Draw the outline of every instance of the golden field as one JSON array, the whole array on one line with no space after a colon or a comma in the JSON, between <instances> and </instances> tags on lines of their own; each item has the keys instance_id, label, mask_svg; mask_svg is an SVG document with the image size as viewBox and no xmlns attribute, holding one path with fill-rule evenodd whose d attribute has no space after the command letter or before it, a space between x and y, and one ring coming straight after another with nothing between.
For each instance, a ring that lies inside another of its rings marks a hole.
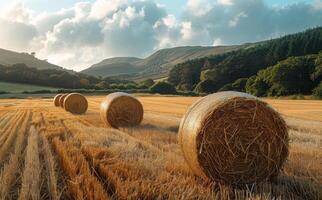
<instances>
[{"instance_id":1,"label":"golden field","mask_svg":"<svg viewBox=\"0 0 322 200\"><path fill-rule=\"evenodd\" d=\"M176 135L180 121L186 110L199 97L175 97L153 96L139 97L145 110L143 123L137 127L117 130L108 128L101 122L99 112L100 103L104 98L103 96L87 97L89 102L89 109L85 115L73 115L60 108L54 107L51 99L24 99L20 100L4 99L0 101L0 199L322 199L322 101L304 100L281 100L263 99L283 115L289 128L290 140L290 154L282 172L280 176L270 182L246 186L242 188L234 188L204 180L194 175L185 162L178 145Z\"/></svg>"}]
</instances>

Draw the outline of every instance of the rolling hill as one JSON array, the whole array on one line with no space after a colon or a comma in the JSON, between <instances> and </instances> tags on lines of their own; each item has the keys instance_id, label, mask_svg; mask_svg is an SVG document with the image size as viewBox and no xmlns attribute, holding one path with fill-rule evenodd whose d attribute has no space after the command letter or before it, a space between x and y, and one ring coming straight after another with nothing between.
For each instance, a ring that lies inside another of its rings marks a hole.
<instances>
[{"instance_id":1,"label":"rolling hill","mask_svg":"<svg viewBox=\"0 0 322 200\"><path fill-rule=\"evenodd\" d=\"M114 58L106 59L82 71L82 72L86 74L105 77L116 76L123 78L132 79L132 80L152 78L161 78L166 76L171 68L177 64L184 62L188 60L200 58L212 55L216 55L248 47L254 44L242 44L244 45L225 46L211 47L191 46L179 47L164 49L158 51L144 59L137 58L131 57L118 57Z\"/></svg>"},{"instance_id":2,"label":"rolling hill","mask_svg":"<svg viewBox=\"0 0 322 200\"><path fill-rule=\"evenodd\" d=\"M3 49L0 48L0 63L1 65L10 66L15 64L22 63L30 67L36 68L39 69L51 69L64 70L62 67L52 64L44 60L37 59L36 57L27 53L20 53Z\"/></svg>"}]
</instances>

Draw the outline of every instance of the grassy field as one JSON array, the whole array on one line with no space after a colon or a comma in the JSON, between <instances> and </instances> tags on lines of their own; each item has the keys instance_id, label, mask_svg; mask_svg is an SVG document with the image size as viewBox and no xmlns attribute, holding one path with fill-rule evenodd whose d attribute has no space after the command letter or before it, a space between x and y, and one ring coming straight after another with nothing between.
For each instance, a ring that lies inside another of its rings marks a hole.
<instances>
[{"instance_id":1,"label":"grassy field","mask_svg":"<svg viewBox=\"0 0 322 200\"><path fill-rule=\"evenodd\" d=\"M99 117L99 106L104 97L88 97L89 103L89 109L85 115L73 115L55 107L50 99L30 99L14 100L4 99L0 101L0 199L318 199L322 199L322 101L288 100L266 100L283 115L289 127L290 141L290 154L282 172L279 177L272 181L240 188L234 188L204 180L194 175L184 160L177 142L176 135L181 118L189 106L199 98L195 97L138 97L145 107L144 122L138 127L118 130L105 127Z\"/></svg>"},{"instance_id":2,"label":"grassy field","mask_svg":"<svg viewBox=\"0 0 322 200\"><path fill-rule=\"evenodd\" d=\"M43 86L39 86L27 84L12 83L6 82L0 82L0 91L8 92L13 93L20 93L25 91L29 92L43 90L57 90L58 88L47 87Z\"/></svg>"}]
</instances>

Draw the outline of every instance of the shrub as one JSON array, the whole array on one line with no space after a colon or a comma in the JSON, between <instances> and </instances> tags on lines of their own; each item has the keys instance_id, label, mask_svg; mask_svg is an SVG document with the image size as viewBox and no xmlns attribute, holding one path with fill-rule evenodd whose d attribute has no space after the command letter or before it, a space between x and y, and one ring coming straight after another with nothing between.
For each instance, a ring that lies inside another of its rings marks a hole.
<instances>
[{"instance_id":1,"label":"shrub","mask_svg":"<svg viewBox=\"0 0 322 200\"><path fill-rule=\"evenodd\" d=\"M245 90L246 84L248 79L246 78L239 78L241 79L237 79L235 82L228 84L224 85L223 87L218 90L221 91L229 91L229 90L233 91L246 92L246 88Z\"/></svg>"},{"instance_id":2,"label":"shrub","mask_svg":"<svg viewBox=\"0 0 322 200\"><path fill-rule=\"evenodd\" d=\"M152 79L149 79L145 80L141 82L140 81L139 87L142 88L149 88L155 84L154 80Z\"/></svg>"},{"instance_id":3,"label":"shrub","mask_svg":"<svg viewBox=\"0 0 322 200\"><path fill-rule=\"evenodd\" d=\"M9 92L4 91L0 91L0 94L7 94Z\"/></svg>"},{"instance_id":4,"label":"shrub","mask_svg":"<svg viewBox=\"0 0 322 200\"><path fill-rule=\"evenodd\" d=\"M36 90L34 91L24 91L21 93L26 94L43 94L50 93L54 93L57 91L47 90Z\"/></svg>"},{"instance_id":5,"label":"shrub","mask_svg":"<svg viewBox=\"0 0 322 200\"><path fill-rule=\"evenodd\" d=\"M195 92L201 94L201 93L205 93L207 94L215 92L215 85L213 81L211 80L204 80L197 84L197 86L195 88Z\"/></svg>"},{"instance_id":6,"label":"shrub","mask_svg":"<svg viewBox=\"0 0 322 200\"><path fill-rule=\"evenodd\" d=\"M249 78L246 83L246 92L252 94L256 96L265 96L268 94L266 93L269 88L270 88L268 84L262 79L255 76L253 76Z\"/></svg>"},{"instance_id":7,"label":"shrub","mask_svg":"<svg viewBox=\"0 0 322 200\"><path fill-rule=\"evenodd\" d=\"M182 91L191 91L193 88L194 87L189 84L183 83L185 84L179 84L176 88L177 90Z\"/></svg>"},{"instance_id":8,"label":"shrub","mask_svg":"<svg viewBox=\"0 0 322 200\"><path fill-rule=\"evenodd\" d=\"M313 95L318 98L322 99L322 81L317 87L313 89Z\"/></svg>"},{"instance_id":9,"label":"shrub","mask_svg":"<svg viewBox=\"0 0 322 200\"><path fill-rule=\"evenodd\" d=\"M109 86L108 82L104 81L103 81L99 82L99 83L95 85L98 89L108 89L109 87Z\"/></svg>"},{"instance_id":10,"label":"shrub","mask_svg":"<svg viewBox=\"0 0 322 200\"><path fill-rule=\"evenodd\" d=\"M154 84L150 89L150 90L152 93L167 94L175 94L176 92L176 91L175 87L171 84L167 82L158 82Z\"/></svg>"},{"instance_id":11,"label":"shrub","mask_svg":"<svg viewBox=\"0 0 322 200\"><path fill-rule=\"evenodd\" d=\"M137 89L137 85L134 83L129 83L124 85L125 89Z\"/></svg>"}]
</instances>

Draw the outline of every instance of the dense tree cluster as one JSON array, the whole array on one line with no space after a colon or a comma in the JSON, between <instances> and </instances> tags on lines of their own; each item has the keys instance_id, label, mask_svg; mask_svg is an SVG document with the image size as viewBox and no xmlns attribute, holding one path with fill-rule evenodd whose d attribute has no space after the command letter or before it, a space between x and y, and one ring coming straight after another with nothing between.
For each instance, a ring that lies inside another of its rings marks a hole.
<instances>
[{"instance_id":1,"label":"dense tree cluster","mask_svg":"<svg viewBox=\"0 0 322 200\"><path fill-rule=\"evenodd\" d=\"M150 88L151 92L155 93L164 94L175 94L176 92L176 91L175 87L171 84L167 82L158 82L156 83Z\"/></svg>"},{"instance_id":2,"label":"dense tree cluster","mask_svg":"<svg viewBox=\"0 0 322 200\"><path fill-rule=\"evenodd\" d=\"M10 66L4 66L0 65L0 80L2 81L18 83L22 83L38 85L54 87L60 88L77 89L81 88L88 89L114 89L120 87L131 87L132 82L123 80L119 80L107 78L102 78L88 75L71 71L67 71L52 69L47 69L41 70L34 68L29 67L24 64L17 64Z\"/></svg>"},{"instance_id":3,"label":"dense tree cluster","mask_svg":"<svg viewBox=\"0 0 322 200\"><path fill-rule=\"evenodd\" d=\"M220 55L187 61L174 67L170 72L168 80L180 90L194 90L197 92L208 93L225 90L232 90L245 91L245 86L248 78L255 88L263 88L259 91L253 92L250 88L248 91L260 96L265 95L279 95L299 93L308 93L313 91L311 89L318 81L313 78L321 73L322 69L316 69L311 75L312 66L309 58L297 60L296 58L280 63L279 62L289 57L293 57L319 53L322 49L322 27L311 29L304 32L286 36L280 38L262 42L248 48ZM263 79L257 79L254 83L255 75L261 70L277 64L278 63L283 66L274 68L276 76L270 81L277 82L272 89ZM296 62L301 62L302 68L310 68L300 72L303 77L294 77L292 73L298 73L298 69ZM281 86L279 79L284 76L293 76L284 81L289 81L285 89L280 88ZM309 73L312 77L308 79L306 78ZM289 64L293 66L286 67ZM290 70L293 72L285 72ZM299 79L293 80L295 78Z\"/></svg>"},{"instance_id":4,"label":"dense tree cluster","mask_svg":"<svg viewBox=\"0 0 322 200\"><path fill-rule=\"evenodd\" d=\"M322 81L313 91L313 95L317 97L322 98Z\"/></svg>"},{"instance_id":5,"label":"dense tree cluster","mask_svg":"<svg viewBox=\"0 0 322 200\"><path fill-rule=\"evenodd\" d=\"M308 55L306 56L290 57L266 69L260 71L254 76L248 79L246 85L246 91L255 95L260 96L281 96L295 94L311 94L313 90L322 80L322 75L321 71L322 65L322 51L320 54Z\"/></svg>"},{"instance_id":6,"label":"dense tree cluster","mask_svg":"<svg viewBox=\"0 0 322 200\"><path fill-rule=\"evenodd\" d=\"M85 92L92 92L92 90L131 91L148 92L164 94L172 94L176 93L176 89L172 84L165 82L159 82L155 83L152 79L148 79L138 83L132 81L116 79L107 77L103 78L88 75L71 71L68 71L52 69L39 70L39 69L29 67L24 64L16 64L11 66L4 66L0 65L0 80L6 82L21 83L54 87L59 88L63 88L67 90L75 90L75 91L79 89ZM51 92L49 91L37 91L40 92Z\"/></svg>"}]
</instances>

